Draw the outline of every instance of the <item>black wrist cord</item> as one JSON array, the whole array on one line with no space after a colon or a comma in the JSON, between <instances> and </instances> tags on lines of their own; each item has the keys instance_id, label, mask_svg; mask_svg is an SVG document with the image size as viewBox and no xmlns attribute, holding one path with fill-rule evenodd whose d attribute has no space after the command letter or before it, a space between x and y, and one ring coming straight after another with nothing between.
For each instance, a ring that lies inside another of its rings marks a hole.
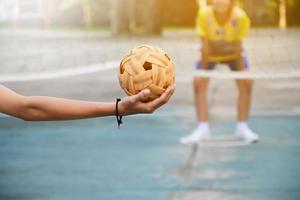
<instances>
[{"instance_id":1,"label":"black wrist cord","mask_svg":"<svg viewBox=\"0 0 300 200\"><path fill-rule=\"evenodd\" d=\"M115 113L118 125L118 128L120 128L120 126L123 122L122 121L122 116L119 115L118 105L121 100L122 99L118 98L116 100Z\"/></svg>"}]
</instances>

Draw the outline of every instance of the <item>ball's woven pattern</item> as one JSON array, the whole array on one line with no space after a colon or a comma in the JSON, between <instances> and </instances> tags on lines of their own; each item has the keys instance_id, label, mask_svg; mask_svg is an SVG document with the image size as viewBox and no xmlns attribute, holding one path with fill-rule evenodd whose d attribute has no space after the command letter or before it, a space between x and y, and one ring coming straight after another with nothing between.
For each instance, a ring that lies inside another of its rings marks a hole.
<instances>
[{"instance_id":1,"label":"ball's woven pattern","mask_svg":"<svg viewBox=\"0 0 300 200\"><path fill-rule=\"evenodd\" d=\"M156 47L145 45L134 48L121 62L120 65L119 78L120 86L123 88L127 95L133 95L138 93L142 90L148 88L151 92L151 93L146 101L152 100L160 96L164 92L166 88L174 83L175 79L175 75L174 66L172 62L167 53L160 49Z\"/></svg>"}]
</instances>

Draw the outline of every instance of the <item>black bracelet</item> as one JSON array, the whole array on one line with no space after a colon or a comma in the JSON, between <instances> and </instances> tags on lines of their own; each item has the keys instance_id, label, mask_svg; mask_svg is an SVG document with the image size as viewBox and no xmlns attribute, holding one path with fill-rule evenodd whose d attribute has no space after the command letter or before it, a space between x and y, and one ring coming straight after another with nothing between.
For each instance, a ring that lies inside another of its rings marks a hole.
<instances>
[{"instance_id":1,"label":"black bracelet","mask_svg":"<svg viewBox=\"0 0 300 200\"><path fill-rule=\"evenodd\" d=\"M118 98L116 100L115 113L118 125L118 128L120 128L120 126L123 122L122 121L122 116L119 115L118 105L121 100L122 99Z\"/></svg>"}]
</instances>

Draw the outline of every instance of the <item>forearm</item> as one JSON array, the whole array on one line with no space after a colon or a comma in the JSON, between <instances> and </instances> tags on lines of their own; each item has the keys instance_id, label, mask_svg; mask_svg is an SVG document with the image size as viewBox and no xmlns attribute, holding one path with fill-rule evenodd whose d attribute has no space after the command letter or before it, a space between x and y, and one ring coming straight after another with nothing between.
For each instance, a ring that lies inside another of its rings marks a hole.
<instances>
[{"instance_id":1,"label":"forearm","mask_svg":"<svg viewBox=\"0 0 300 200\"><path fill-rule=\"evenodd\" d=\"M209 48L207 39L203 38L200 40L202 40L202 44L201 55L200 54L201 60L201 66L202 64L201 68L203 69L207 69L207 67L209 59Z\"/></svg>"},{"instance_id":2,"label":"forearm","mask_svg":"<svg viewBox=\"0 0 300 200\"><path fill-rule=\"evenodd\" d=\"M243 59L242 52L243 52L242 48L242 44L241 41L237 41L239 42L236 42L235 54L234 53L235 58L237 61L238 68L241 72L242 71L245 69Z\"/></svg>"},{"instance_id":3,"label":"forearm","mask_svg":"<svg viewBox=\"0 0 300 200\"><path fill-rule=\"evenodd\" d=\"M107 103L89 102L42 96L38 96L28 97L20 95L0 84L0 112L9 115L28 121L39 121L62 120L68 120L88 118L108 116L115 115L115 102ZM151 94L150 90L144 90L135 95L125 97L118 105L118 114L122 116L143 113L151 113L158 108L168 102L175 89L175 85L173 85L168 87L166 91L158 98L150 102L143 102Z\"/></svg>"},{"instance_id":4,"label":"forearm","mask_svg":"<svg viewBox=\"0 0 300 200\"><path fill-rule=\"evenodd\" d=\"M237 58L237 54L236 56L235 52L231 54L225 55L217 55L212 52L211 49L208 39L204 38L202 38L202 42L201 59L201 64L202 64L201 68L203 69L207 69L207 67L208 63L213 62L213 63L218 62L226 61L231 60L236 60Z\"/></svg>"},{"instance_id":5,"label":"forearm","mask_svg":"<svg viewBox=\"0 0 300 200\"><path fill-rule=\"evenodd\" d=\"M26 120L33 121L38 121L61 120L69 120L89 118L107 116L115 114L115 107L114 103L105 103L89 102L73 100L69 100L65 99L49 97L41 97L35 96L37 97L25 97L24 116L22 117Z\"/></svg>"},{"instance_id":6,"label":"forearm","mask_svg":"<svg viewBox=\"0 0 300 200\"><path fill-rule=\"evenodd\" d=\"M201 69L207 69L208 63L208 56L204 55L203 54L202 52L201 61Z\"/></svg>"},{"instance_id":7,"label":"forearm","mask_svg":"<svg viewBox=\"0 0 300 200\"><path fill-rule=\"evenodd\" d=\"M244 68L243 57L242 52L243 52L242 48L242 44L241 41L236 41L234 49L235 49L232 53L224 55L218 55L211 53L211 51L209 49L209 44L207 48L203 48L202 59L203 61L204 59L205 63L214 62L222 62L231 61L233 60L237 62L238 68L239 70L243 70Z\"/></svg>"}]
</instances>

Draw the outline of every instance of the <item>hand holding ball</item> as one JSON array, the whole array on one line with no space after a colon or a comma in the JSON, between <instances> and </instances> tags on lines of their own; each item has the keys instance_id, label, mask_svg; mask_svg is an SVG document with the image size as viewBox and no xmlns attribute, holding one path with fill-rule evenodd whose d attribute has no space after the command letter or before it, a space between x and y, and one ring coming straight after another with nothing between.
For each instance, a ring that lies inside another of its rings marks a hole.
<instances>
[{"instance_id":1,"label":"hand holding ball","mask_svg":"<svg viewBox=\"0 0 300 200\"><path fill-rule=\"evenodd\" d=\"M145 101L150 101L157 98L165 91L167 87L173 84L175 80L175 71L174 66L170 58L167 53L160 49L156 47L145 45L134 48L121 62L120 65L119 75L119 79L120 85L128 96L134 95L138 93L144 89L149 89L151 93Z\"/></svg>"}]
</instances>

